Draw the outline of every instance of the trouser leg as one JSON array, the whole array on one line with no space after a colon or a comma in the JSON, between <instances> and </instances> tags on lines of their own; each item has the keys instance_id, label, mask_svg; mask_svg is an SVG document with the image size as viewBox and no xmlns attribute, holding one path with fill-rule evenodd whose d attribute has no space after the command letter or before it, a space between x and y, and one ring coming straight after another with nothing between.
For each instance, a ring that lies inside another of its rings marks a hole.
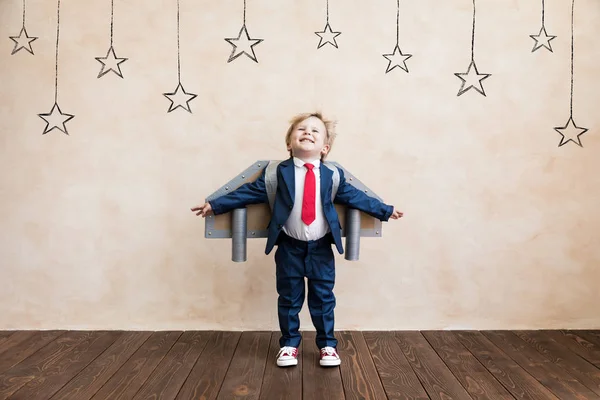
<instances>
[{"instance_id":1,"label":"trouser leg","mask_svg":"<svg viewBox=\"0 0 600 400\"><path fill-rule=\"evenodd\" d=\"M275 254L276 268L276 283L278 295L278 315L281 334L279 342L281 347L286 346L299 347L301 340L301 336L299 332L300 321L299 314L303 305L305 295L304 266L304 256L305 250L296 247L290 243L284 242L279 245Z\"/></svg>"},{"instance_id":2,"label":"trouser leg","mask_svg":"<svg viewBox=\"0 0 600 400\"><path fill-rule=\"evenodd\" d=\"M323 244L313 249L309 248L306 263L308 282L308 304L311 318L316 330L316 344L319 349L328 346L333 347L337 347L337 341L334 335L334 309L336 305L336 299L333 292L335 280L335 261L333 251L330 244Z\"/></svg>"}]
</instances>

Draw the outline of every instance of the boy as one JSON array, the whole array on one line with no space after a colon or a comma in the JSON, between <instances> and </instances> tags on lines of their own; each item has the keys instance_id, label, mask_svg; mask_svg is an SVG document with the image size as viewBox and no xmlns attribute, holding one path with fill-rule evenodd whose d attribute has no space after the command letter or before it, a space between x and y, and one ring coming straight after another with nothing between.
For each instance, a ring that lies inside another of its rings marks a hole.
<instances>
[{"instance_id":1,"label":"boy","mask_svg":"<svg viewBox=\"0 0 600 400\"><path fill-rule=\"evenodd\" d=\"M336 349L337 341L334 335L334 311L336 300L333 292L335 277L334 255L331 244L335 244L339 253L343 253L339 219L331 198L333 172L321 163L330 151L335 137L332 122L324 119L320 113L298 114L292 121L286 135L286 145L291 157L280 163L277 168L277 191L268 230L266 254L270 253L274 245L278 246L275 256L278 299L278 313L281 336L279 343L281 348L277 356L277 365L282 367L297 365L298 347L301 340L298 315L303 305L305 294L305 277L308 283L308 305L312 321L316 331L316 344L320 350L320 366L339 366L341 361ZM232 192L191 209L199 215L221 214L251 204L269 202L265 185L265 170L255 182L244 184ZM340 174L339 188L333 202L344 204L363 211L383 221L403 217L402 213L346 183L343 171L338 169Z\"/></svg>"}]
</instances>

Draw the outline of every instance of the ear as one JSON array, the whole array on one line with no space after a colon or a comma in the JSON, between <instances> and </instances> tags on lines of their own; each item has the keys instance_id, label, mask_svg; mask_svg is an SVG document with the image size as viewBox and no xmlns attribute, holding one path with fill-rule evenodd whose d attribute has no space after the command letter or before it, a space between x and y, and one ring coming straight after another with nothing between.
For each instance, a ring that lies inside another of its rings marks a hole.
<instances>
[{"instance_id":1,"label":"ear","mask_svg":"<svg viewBox=\"0 0 600 400\"><path fill-rule=\"evenodd\" d=\"M325 145L322 149L320 154L327 155L330 149L330 146L329 145Z\"/></svg>"}]
</instances>

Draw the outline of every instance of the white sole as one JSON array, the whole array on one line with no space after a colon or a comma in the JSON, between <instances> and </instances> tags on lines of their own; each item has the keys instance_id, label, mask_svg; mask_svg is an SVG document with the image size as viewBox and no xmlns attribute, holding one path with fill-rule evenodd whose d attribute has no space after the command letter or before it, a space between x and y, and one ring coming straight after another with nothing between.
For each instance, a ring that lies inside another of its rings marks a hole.
<instances>
[{"instance_id":1,"label":"white sole","mask_svg":"<svg viewBox=\"0 0 600 400\"><path fill-rule=\"evenodd\" d=\"M298 360L296 359L292 359L294 360L277 361L277 365L280 367L294 366L298 364Z\"/></svg>"},{"instance_id":2,"label":"white sole","mask_svg":"<svg viewBox=\"0 0 600 400\"><path fill-rule=\"evenodd\" d=\"M337 359L339 360L324 361L326 360L320 360L320 365L324 367L337 366L338 366L341 364L341 360Z\"/></svg>"}]
</instances>

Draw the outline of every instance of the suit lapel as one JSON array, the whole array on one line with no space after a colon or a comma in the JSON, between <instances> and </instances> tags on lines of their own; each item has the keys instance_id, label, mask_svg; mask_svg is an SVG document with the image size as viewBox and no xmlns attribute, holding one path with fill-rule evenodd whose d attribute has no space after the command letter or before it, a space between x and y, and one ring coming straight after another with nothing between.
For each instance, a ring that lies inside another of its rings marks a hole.
<instances>
[{"instance_id":1,"label":"suit lapel","mask_svg":"<svg viewBox=\"0 0 600 400\"><path fill-rule=\"evenodd\" d=\"M295 201L295 166L292 158L290 158L280 163L280 167L281 173L291 199L292 203ZM321 163L320 170L320 192L322 204L326 204L326 195L331 185L333 173L330 169Z\"/></svg>"},{"instance_id":2,"label":"suit lapel","mask_svg":"<svg viewBox=\"0 0 600 400\"><path fill-rule=\"evenodd\" d=\"M321 198L322 204L326 204L326 196L328 189L331 185L332 180L333 172L321 162L320 167L320 186Z\"/></svg>"},{"instance_id":3,"label":"suit lapel","mask_svg":"<svg viewBox=\"0 0 600 400\"><path fill-rule=\"evenodd\" d=\"M293 160L294 159L290 158L280 163L280 167L281 173L291 199L293 204L295 197L295 172Z\"/></svg>"}]
</instances>

